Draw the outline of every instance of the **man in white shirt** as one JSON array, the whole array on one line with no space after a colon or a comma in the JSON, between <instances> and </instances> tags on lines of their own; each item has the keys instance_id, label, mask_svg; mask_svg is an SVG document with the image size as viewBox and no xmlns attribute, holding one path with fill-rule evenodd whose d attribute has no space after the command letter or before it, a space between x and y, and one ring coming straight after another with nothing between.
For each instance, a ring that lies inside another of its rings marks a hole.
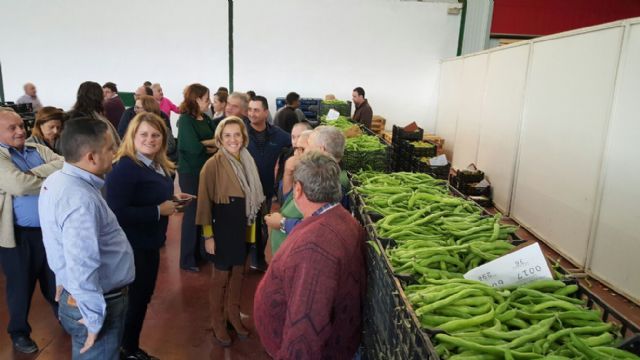
<instances>
[{"instance_id":1,"label":"man in white shirt","mask_svg":"<svg viewBox=\"0 0 640 360\"><path fill-rule=\"evenodd\" d=\"M36 112L42 108L42 104L37 96L37 91L35 85L32 83L27 83L23 86L25 94L16 100L16 104L26 104L30 103L32 106L33 112Z\"/></svg>"}]
</instances>

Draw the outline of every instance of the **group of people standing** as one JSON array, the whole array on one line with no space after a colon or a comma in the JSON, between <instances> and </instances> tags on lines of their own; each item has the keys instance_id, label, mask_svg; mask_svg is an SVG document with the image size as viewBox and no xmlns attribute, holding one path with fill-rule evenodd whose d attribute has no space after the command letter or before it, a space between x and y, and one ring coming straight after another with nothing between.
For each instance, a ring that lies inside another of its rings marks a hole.
<instances>
[{"instance_id":1,"label":"group of people standing","mask_svg":"<svg viewBox=\"0 0 640 360\"><path fill-rule=\"evenodd\" d=\"M118 90L87 81L79 86L77 102L68 114L57 108L43 108L38 112L32 141L26 141L23 120L10 110L0 110L0 167L8 171L1 172L0 198L6 210L0 214L2 238L15 241L0 243L0 257L6 277L11 321L8 329L17 350L30 353L39 350L29 335L28 310L36 279L65 330L72 336L73 359L155 359L138 346L147 308L154 291L169 216L183 211L179 267L189 272L200 272L199 258L213 262L209 292L211 323L215 338L224 347L232 343L227 320L239 339L250 336L240 317L240 295L247 268L266 270L265 252L271 262L255 296L254 315L256 327L267 352L275 358L352 358L359 346L361 309L366 277L363 253L363 230L341 204L346 196L345 175L338 165L344 151L344 137L338 129L321 126L314 130L305 122L295 122L287 131L270 124L267 98L218 90L211 99L208 87L194 83L185 88L180 107L157 98L158 87L142 86L135 91L136 105L121 112L117 124L106 118L105 105ZM177 141L173 136L168 116L171 111L179 112ZM275 195L282 211L270 213ZM181 193L174 193L173 178L177 175Z\"/></svg>"}]
</instances>

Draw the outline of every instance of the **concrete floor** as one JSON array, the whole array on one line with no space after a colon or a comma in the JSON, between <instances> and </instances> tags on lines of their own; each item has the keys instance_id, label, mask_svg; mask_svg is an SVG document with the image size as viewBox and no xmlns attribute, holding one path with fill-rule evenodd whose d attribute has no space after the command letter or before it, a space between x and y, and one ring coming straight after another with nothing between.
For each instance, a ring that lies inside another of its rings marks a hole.
<instances>
[{"instance_id":1,"label":"concrete floor","mask_svg":"<svg viewBox=\"0 0 640 360\"><path fill-rule=\"evenodd\" d=\"M167 244L161 251L160 272L154 296L148 310L141 339L141 347L149 353L163 359L269 359L253 329L254 325L251 316L242 320L252 332L250 338L245 340L235 340L230 348L225 349L215 343L209 323L208 296L207 289L211 266L205 265L198 274L184 272L180 270L178 264L181 214L171 218L169 225ZM33 298L29 321L33 329L32 338L39 346L41 351L35 354L27 355L16 352L6 331L8 320L8 313L6 303L4 276L0 276L0 360L22 359L57 360L70 358L71 347L69 337L59 325L52 312L37 288ZM262 274L250 271L246 280L243 293L242 314L252 314L254 292Z\"/></svg>"}]
</instances>

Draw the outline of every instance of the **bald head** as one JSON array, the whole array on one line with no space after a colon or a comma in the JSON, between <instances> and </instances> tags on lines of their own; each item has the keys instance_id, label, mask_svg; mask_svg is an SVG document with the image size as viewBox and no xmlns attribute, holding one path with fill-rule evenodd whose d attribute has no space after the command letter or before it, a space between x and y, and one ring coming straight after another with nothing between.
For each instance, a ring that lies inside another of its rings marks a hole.
<instances>
[{"instance_id":1,"label":"bald head","mask_svg":"<svg viewBox=\"0 0 640 360\"><path fill-rule=\"evenodd\" d=\"M151 88L149 87L143 86L141 86L137 88L134 94L134 98L137 100L138 99L142 96L148 95L149 96L153 96L153 92Z\"/></svg>"},{"instance_id":2,"label":"bald head","mask_svg":"<svg viewBox=\"0 0 640 360\"><path fill-rule=\"evenodd\" d=\"M36 95L36 88L34 84L32 83L26 83L23 87L25 94L31 96L31 97L35 97Z\"/></svg>"},{"instance_id":3,"label":"bald head","mask_svg":"<svg viewBox=\"0 0 640 360\"><path fill-rule=\"evenodd\" d=\"M26 138L26 134L23 121L21 117L11 109L0 108L0 143L4 144L17 149L21 150L24 146Z\"/></svg>"}]
</instances>

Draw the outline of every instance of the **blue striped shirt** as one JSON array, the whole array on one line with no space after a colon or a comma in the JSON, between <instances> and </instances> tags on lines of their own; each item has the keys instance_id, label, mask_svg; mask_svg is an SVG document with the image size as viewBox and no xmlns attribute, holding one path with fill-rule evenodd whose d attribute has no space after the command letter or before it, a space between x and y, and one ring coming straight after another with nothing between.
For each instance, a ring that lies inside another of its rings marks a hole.
<instances>
[{"instance_id":1,"label":"blue striped shirt","mask_svg":"<svg viewBox=\"0 0 640 360\"><path fill-rule=\"evenodd\" d=\"M131 283L135 276L133 253L129 243L115 216L100 193L104 180L98 176L65 162L62 169L49 176L42 185L39 202L39 211L44 243L49 265L56 275L56 283L62 286L75 298L89 332L98 333L102 327L106 314L106 305L103 294Z\"/></svg>"}]
</instances>

